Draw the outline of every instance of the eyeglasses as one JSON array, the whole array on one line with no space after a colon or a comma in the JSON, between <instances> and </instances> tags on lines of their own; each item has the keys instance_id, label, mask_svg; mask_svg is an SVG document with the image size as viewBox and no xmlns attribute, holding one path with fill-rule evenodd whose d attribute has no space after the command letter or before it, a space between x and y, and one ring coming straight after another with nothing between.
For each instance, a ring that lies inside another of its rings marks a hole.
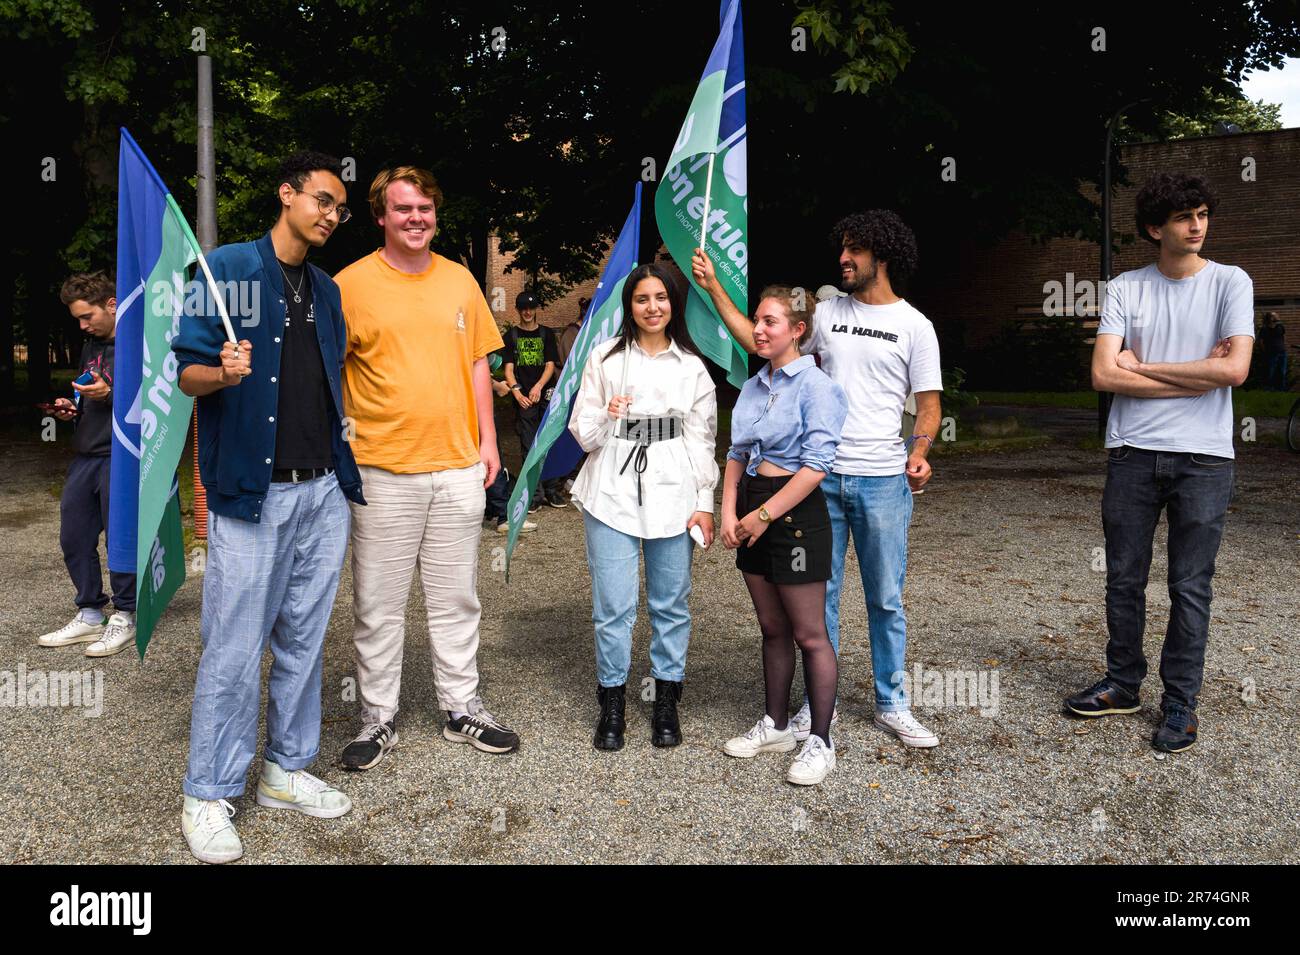
<instances>
[{"instance_id":1,"label":"eyeglasses","mask_svg":"<svg viewBox=\"0 0 1300 955\"><path fill-rule=\"evenodd\" d=\"M313 195L318 204L319 210L322 215L328 215L337 209L339 223L343 224L351 218L351 210L345 205L337 205L334 199L326 194L318 193ZM295 192L306 194L304 190L295 188Z\"/></svg>"}]
</instances>

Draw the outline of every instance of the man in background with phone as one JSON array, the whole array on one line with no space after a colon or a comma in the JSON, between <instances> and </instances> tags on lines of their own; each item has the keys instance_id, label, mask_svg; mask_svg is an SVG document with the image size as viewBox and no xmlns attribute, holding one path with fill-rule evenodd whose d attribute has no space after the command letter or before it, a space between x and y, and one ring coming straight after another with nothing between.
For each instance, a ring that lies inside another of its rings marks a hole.
<instances>
[{"instance_id":1,"label":"man in background with phone","mask_svg":"<svg viewBox=\"0 0 1300 955\"><path fill-rule=\"evenodd\" d=\"M120 652L135 641L136 574L109 571L114 613L106 618L104 612L108 599L103 590L98 548L100 534L107 531L112 432L112 389L116 313L115 282L104 271L72 274L62 285L60 299L88 337L79 362L80 376L72 385L80 401L61 396L42 409L62 421L78 421L72 438L76 454L69 468L61 498L60 542L68 572L76 589L77 615L63 627L39 637L37 644L51 648L89 643L84 652L87 657L106 657Z\"/></svg>"}]
</instances>

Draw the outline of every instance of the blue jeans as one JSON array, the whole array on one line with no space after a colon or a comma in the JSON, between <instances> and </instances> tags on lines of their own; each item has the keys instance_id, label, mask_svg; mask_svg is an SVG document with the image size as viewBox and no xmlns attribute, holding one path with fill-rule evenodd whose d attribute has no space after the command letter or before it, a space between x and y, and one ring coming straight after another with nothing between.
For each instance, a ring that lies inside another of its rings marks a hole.
<instances>
[{"instance_id":1,"label":"blue jeans","mask_svg":"<svg viewBox=\"0 0 1300 955\"><path fill-rule=\"evenodd\" d=\"M691 562L693 542L687 532L670 538L643 539L617 531L584 511L587 557L592 580L593 610L598 684L608 687L626 684L630 668L631 644L638 603L640 553L644 551L646 585L652 633L650 654L654 679L682 682L691 624L687 601L691 588Z\"/></svg>"},{"instance_id":2,"label":"blue jeans","mask_svg":"<svg viewBox=\"0 0 1300 955\"><path fill-rule=\"evenodd\" d=\"M1102 506L1107 568L1106 605L1109 638L1107 646L1107 677L1136 695L1148 669L1144 652L1145 600L1156 525L1162 510L1166 510L1168 522L1168 585L1171 607L1161 654L1160 674L1164 687L1164 700L1194 709L1201 688L1210 621L1213 574L1235 476L1235 462L1230 458L1208 455L1151 451L1127 446L1110 450Z\"/></svg>"},{"instance_id":3,"label":"blue jeans","mask_svg":"<svg viewBox=\"0 0 1300 955\"><path fill-rule=\"evenodd\" d=\"M335 474L296 484L271 483L263 503L258 524L212 513L201 617L202 651L193 700L188 768L183 784L184 793L202 799L234 798L244 793L246 775L257 748L262 662L269 641L273 657L269 682L265 757L290 772L313 764L319 752L323 644L349 536L350 511Z\"/></svg>"},{"instance_id":4,"label":"blue jeans","mask_svg":"<svg viewBox=\"0 0 1300 955\"><path fill-rule=\"evenodd\" d=\"M907 710L909 704L901 682L894 675L905 671L906 621L902 599L905 578L908 532L914 501L905 476L854 476L832 472L821 482L832 524L832 575L826 586L826 626L831 643L839 654L839 611L848 541L851 534L859 563L868 619L876 708L880 712Z\"/></svg>"}]
</instances>

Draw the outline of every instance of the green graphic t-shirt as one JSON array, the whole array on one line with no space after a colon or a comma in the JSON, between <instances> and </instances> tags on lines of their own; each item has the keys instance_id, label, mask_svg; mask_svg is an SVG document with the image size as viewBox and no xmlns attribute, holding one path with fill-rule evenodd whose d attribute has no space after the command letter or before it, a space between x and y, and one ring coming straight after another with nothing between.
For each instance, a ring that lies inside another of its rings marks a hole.
<instances>
[{"instance_id":1,"label":"green graphic t-shirt","mask_svg":"<svg viewBox=\"0 0 1300 955\"><path fill-rule=\"evenodd\" d=\"M505 362L515 364L514 378L526 394L540 379L547 361L559 365L557 342L553 333L549 327L540 326L528 332L515 326L508 330L505 336Z\"/></svg>"}]
</instances>

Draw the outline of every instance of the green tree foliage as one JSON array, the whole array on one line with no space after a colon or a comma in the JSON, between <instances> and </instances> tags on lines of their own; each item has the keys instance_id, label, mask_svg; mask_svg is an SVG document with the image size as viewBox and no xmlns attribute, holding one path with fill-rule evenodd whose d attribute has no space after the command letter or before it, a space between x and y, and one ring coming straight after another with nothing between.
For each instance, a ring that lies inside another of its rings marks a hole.
<instances>
[{"instance_id":1,"label":"green tree foliage","mask_svg":"<svg viewBox=\"0 0 1300 955\"><path fill-rule=\"evenodd\" d=\"M434 247L484 276L489 231L527 274L551 276L540 287L544 299L594 274L605 244L625 216L635 178L668 153L717 32L717 5L605 0L447 0L434 4L371 0L236 0L93 3L88 0L0 0L5 182L10 186L9 253L0 267L0 395L11 393L10 343L50 341L65 359L79 340L53 293L67 270L112 264L118 127L129 127L189 215L194 210L196 29L213 61L220 240L252 239L270 225L276 162L294 148L315 148L354 160L356 179L347 183L355 217L315 259L333 271L382 241L367 211L366 190L375 171L397 162L425 165L438 176L446 195ZM962 242L992 242L1018 224L1035 235L1097 235L1096 212L1085 186L1097 176L1104 122L1118 105L1146 95L1152 102L1128 117L1135 136L1173 134L1165 114L1200 120L1223 118L1218 98L1239 99L1240 74L1300 52L1300 37L1288 3L1266 0L1233 6L1202 0L1144 10L1133 4L948 7L863 0L747 0L745 8L752 283L783 279L812 287L835 279L834 258L822 240L839 215L876 205L898 209L915 228L923 250L918 288L960 272ZM49 371L40 346L32 350L31 387L42 398ZM44 157L57 160L57 180L41 179ZM1106 28L1106 52L1091 49L1096 27ZM944 159L955 161L955 180L940 178ZM797 28L811 40L801 52L793 41ZM642 248L658 243L648 220Z\"/></svg>"},{"instance_id":2,"label":"green tree foliage","mask_svg":"<svg viewBox=\"0 0 1300 955\"><path fill-rule=\"evenodd\" d=\"M1213 93L1207 90L1205 96L1205 106L1195 115L1164 114L1160 117L1159 138L1169 140L1209 136L1220 134L1220 124L1235 125L1243 133L1282 129L1280 104L1272 104L1223 93Z\"/></svg>"}]
</instances>

